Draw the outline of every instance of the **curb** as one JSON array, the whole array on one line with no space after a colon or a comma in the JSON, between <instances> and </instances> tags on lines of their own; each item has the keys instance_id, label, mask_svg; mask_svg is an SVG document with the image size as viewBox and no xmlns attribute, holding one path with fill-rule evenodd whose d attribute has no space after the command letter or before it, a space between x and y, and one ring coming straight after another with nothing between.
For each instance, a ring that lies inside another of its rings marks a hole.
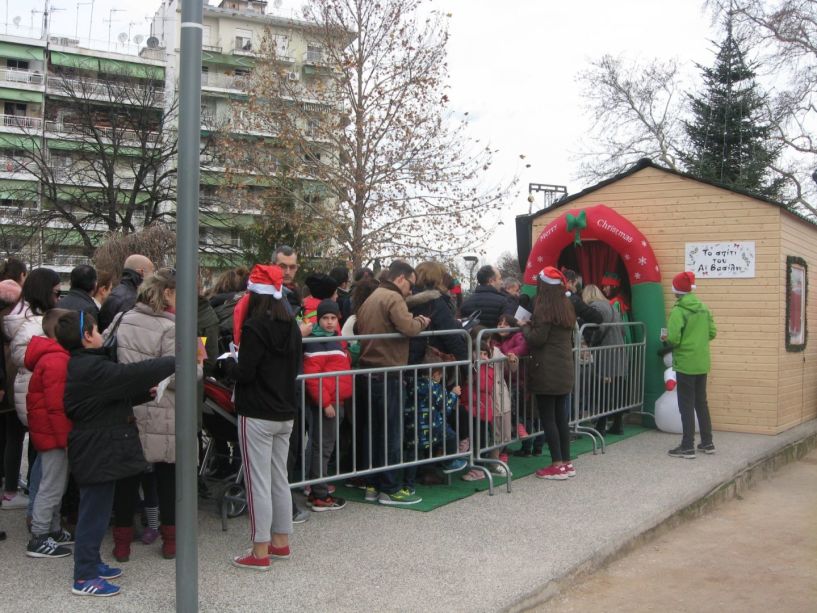
<instances>
[{"instance_id":1,"label":"curb","mask_svg":"<svg viewBox=\"0 0 817 613\"><path fill-rule=\"evenodd\" d=\"M786 465L798 461L817 446L817 433L813 433L771 452L736 472L732 477L666 517L658 520L656 524L626 538L622 543L603 548L559 578L550 581L502 610L511 613L529 611L546 603L563 592L579 584L582 579L687 521L704 515L723 503L735 499L740 499L742 494L760 482L769 478L777 471Z\"/></svg>"}]
</instances>

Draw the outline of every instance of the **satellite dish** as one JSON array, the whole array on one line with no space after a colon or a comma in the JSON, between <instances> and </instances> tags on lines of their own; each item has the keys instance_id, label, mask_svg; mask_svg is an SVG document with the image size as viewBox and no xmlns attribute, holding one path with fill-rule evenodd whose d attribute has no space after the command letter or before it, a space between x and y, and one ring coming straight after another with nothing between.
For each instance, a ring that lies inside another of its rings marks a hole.
<instances>
[{"instance_id":1,"label":"satellite dish","mask_svg":"<svg viewBox=\"0 0 817 613\"><path fill-rule=\"evenodd\" d=\"M149 38L148 36L146 43L148 48L156 48L159 46L159 42L160 42L158 38L154 36L150 36Z\"/></svg>"},{"instance_id":2,"label":"satellite dish","mask_svg":"<svg viewBox=\"0 0 817 613\"><path fill-rule=\"evenodd\" d=\"M139 45L143 42L144 38L144 36L140 34L136 34L138 35L134 36L134 40L135 44Z\"/></svg>"},{"instance_id":3,"label":"satellite dish","mask_svg":"<svg viewBox=\"0 0 817 613\"><path fill-rule=\"evenodd\" d=\"M120 43L124 44L128 39L128 34L124 32L118 34L117 39L118 39Z\"/></svg>"},{"instance_id":4,"label":"satellite dish","mask_svg":"<svg viewBox=\"0 0 817 613\"><path fill-rule=\"evenodd\" d=\"M283 3L282 0L274 0L273 3L273 7L276 9L280 9Z\"/></svg>"},{"instance_id":5,"label":"satellite dish","mask_svg":"<svg viewBox=\"0 0 817 613\"><path fill-rule=\"evenodd\" d=\"M21 18L20 16L16 16L13 18L13 22L15 26L15 27L19 27L19 26L21 22Z\"/></svg>"}]
</instances>

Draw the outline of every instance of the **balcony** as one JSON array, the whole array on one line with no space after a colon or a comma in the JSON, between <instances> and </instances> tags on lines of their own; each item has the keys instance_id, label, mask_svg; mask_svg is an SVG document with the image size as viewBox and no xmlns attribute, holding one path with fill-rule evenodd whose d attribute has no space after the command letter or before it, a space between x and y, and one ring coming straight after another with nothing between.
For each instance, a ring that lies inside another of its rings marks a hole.
<instances>
[{"instance_id":1,"label":"balcony","mask_svg":"<svg viewBox=\"0 0 817 613\"><path fill-rule=\"evenodd\" d=\"M44 80L44 75L40 73L10 68L0 68L0 82L5 84L22 85L29 85L41 91Z\"/></svg>"},{"instance_id":2,"label":"balcony","mask_svg":"<svg viewBox=\"0 0 817 613\"><path fill-rule=\"evenodd\" d=\"M241 37L236 37L232 51L232 55L238 55L251 57L255 57L258 54L254 51L252 39Z\"/></svg>"},{"instance_id":3,"label":"balcony","mask_svg":"<svg viewBox=\"0 0 817 613\"><path fill-rule=\"evenodd\" d=\"M132 130L97 125L93 128L102 138L110 140L116 138L119 143L140 145L143 139L147 140L148 144L160 145L162 135L158 132L139 132ZM50 120L46 122L46 132L55 135L78 136L93 139L94 137L89 127L58 121L52 121Z\"/></svg>"},{"instance_id":4,"label":"balcony","mask_svg":"<svg viewBox=\"0 0 817 613\"><path fill-rule=\"evenodd\" d=\"M203 42L202 46L202 50L204 51L216 53L221 54L222 52L222 48L220 45L216 45L204 44Z\"/></svg>"},{"instance_id":5,"label":"balcony","mask_svg":"<svg viewBox=\"0 0 817 613\"><path fill-rule=\"evenodd\" d=\"M50 265L56 267L72 267L91 263L90 258L82 255L62 254L55 254L49 258L45 258L44 264L47 266Z\"/></svg>"},{"instance_id":6,"label":"balcony","mask_svg":"<svg viewBox=\"0 0 817 613\"><path fill-rule=\"evenodd\" d=\"M201 74L201 84L203 88L214 88L241 91L245 91L248 85L248 75L227 75L207 72Z\"/></svg>"},{"instance_id":7,"label":"balcony","mask_svg":"<svg viewBox=\"0 0 817 613\"><path fill-rule=\"evenodd\" d=\"M42 119L35 117L31 117L19 115L8 115L4 114L0 116L0 120L2 120L2 127L7 129L18 130L27 132L40 131L43 125Z\"/></svg>"},{"instance_id":8,"label":"balcony","mask_svg":"<svg viewBox=\"0 0 817 613\"><path fill-rule=\"evenodd\" d=\"M317 66L328 66L328 62L325 57L323 50L308 50L302 54L302 63L306 65Z\"/></svg>"},{"instance_id":9,"label":"balcony","mask_svg":"<svg viewBox=\"0 0 817 613\"><path fill-rule=\"evenodd\" d=\"M148 101L143 95L148 92L148 88L144 87L137 83L119 83L115 81L102 81L90 79L71 79L63 77L48 77L47 81L49 94L76 98L89 98L126 104L143 105ZM151 86L152 93L151 106L161 106L164 101L164 91L163 87Z\"/></svg>"}]
</instances>

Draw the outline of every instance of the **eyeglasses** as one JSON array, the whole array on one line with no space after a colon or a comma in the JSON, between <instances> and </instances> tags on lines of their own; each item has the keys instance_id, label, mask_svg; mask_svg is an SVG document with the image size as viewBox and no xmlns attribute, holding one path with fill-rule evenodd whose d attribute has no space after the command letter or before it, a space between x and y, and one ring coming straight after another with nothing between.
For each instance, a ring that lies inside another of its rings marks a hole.
<instances>
[{"instance_id":1,"label":"eyeglasses","mask_svg":"<svg viewBox=\"0 0 817 613\"><path fill-rule=\"evenodd\" d=\"M295 264L284 264L280 263L276 265L283 270L288 270L297 271L299 265Z\"/></svg>"}]
</instances>

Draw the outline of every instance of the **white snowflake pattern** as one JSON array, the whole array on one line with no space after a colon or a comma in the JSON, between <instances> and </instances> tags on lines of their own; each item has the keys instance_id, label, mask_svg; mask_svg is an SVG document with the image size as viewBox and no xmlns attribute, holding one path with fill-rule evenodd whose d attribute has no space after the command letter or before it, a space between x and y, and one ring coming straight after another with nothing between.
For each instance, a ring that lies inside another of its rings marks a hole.
<instances>
[{"instance_id":1,"label":"white snowflake pattern","mask_svg":"<svg viewBox=\"0 0 817 613\"><path fill-rule=\"evenodd\" d=\"M658 272L659 272L659 266L656 265L655 267L655 271Z\"/></svg>"},{"instance_id":2,"label":"white snowflake pattern","mask_svg":"<svg viewBox=\"0 0 817 613\"><path fill-rule=\"evenodd\" d=\"M626 261L629 261L631 258L630 254L624 254L624 256L623 256Z\"/></svg>"},{"instance_id":3,"label":"white snowflake pattern","mask_svg":"<svg viewBox=\"0 0 817 613\"><path fill-rule=\"evenodd\" d=\"M639 265L644 266L645 266L647 262L647 258L643 256L641 256L638 260Z\"/></svg>"},{"instance_id":4,"label":"white snowflake pattern","mask_svg":"<svg viewBox=\"0 0 817 613\"><path fill-rule=\"evenodd\" d=\"M538 256L537 258L537 262L542 263L544 260L543 256Z\"/></svg>"},{"instance_id":5,"label":"white snowflake pattern","mask_svg":"<svg viewBox=\"0 0 817 613\"><path fill-rule=\"evenodd\" d=\"M637 272L633 275L636 280L637 280L641 278L641 274L638 272Z\"/></svg>"},{"instance_id":6,"label":"white snowflake pattern","mask_svg":"<svg viewBox=\"0 0 817 613\"><path fill-rule=\"evenodd\" d=\"M643 241L642 239L641 244L643 247L647 247L647 243L644 239Z\"/></svg>"},{"instance_id":7,"label":"white snowflake pattern","mask_svg":"<svg viewBox=\"0 0 817 613\"><path fill-rule=\"evenodd\" d=\"M526 267L528 268L532 268L532 263L530 262L528 262Z\"/></svg>"}]
</instances>

